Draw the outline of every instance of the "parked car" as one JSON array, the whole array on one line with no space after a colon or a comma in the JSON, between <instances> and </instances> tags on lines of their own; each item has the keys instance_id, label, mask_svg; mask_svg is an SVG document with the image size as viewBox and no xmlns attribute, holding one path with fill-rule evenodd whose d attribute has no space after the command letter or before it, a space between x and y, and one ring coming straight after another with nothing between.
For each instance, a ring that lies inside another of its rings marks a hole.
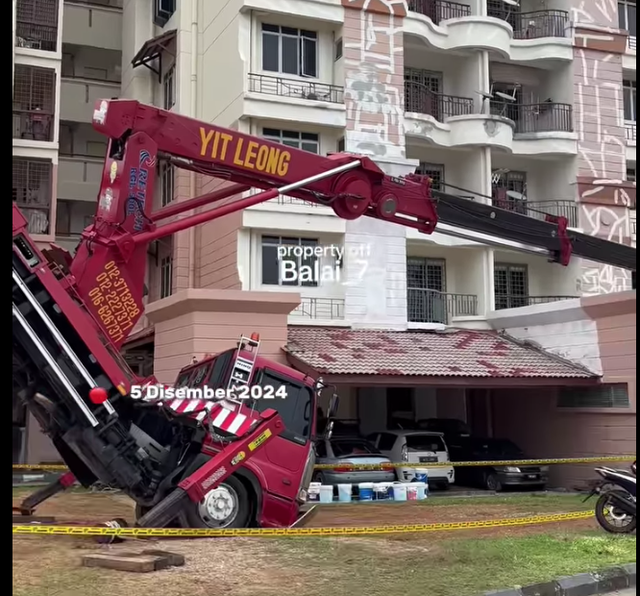
<instances>
[{"instance_id":1,"label":"parked car","mask_svg":"<svg viewBox=\"0 0 640 596\"><path fill-rule=\"evenodd\" d=\"M455 479L453 466L437 467L429 467L429 463L437 462L442 463L450 462L448 449L441 433L423 431L401 430L393 430L371 434L368 438L380 451L394 462L407 462L407 467L396 468L398 479L404 481L410 481L415 477L416 469L425 469L428 474L429 488L448 489Z\"/></svg>"},{"instance_id":2,"label":"parked car","mask_svg":"<svg viewBox=\"0 0 640 596\"><path fill-rule=\"evenodd\" d=\"M507 487L523 487L544 489L548 482L548 466L510 466L465 467L456 467L456 476L458 484L481 487L494 491L499 491ZM511 441L506 439L468 438L451 450L451 457L453 461L502 461L528 459L523 451Z\"/></svg>"},{"instance_id":3,"label":"parked car","mask_svg":"<svg viewBox=\"0 0 640 596\"><path fill-rule=\"evenodd\" d=\"M318 470L314 476L314 481L327 485L350 484L356 485L363 482L392 482L396 479L394 469L380 470L355 470L344 466L344 464L378 464L390 463L389 458L384 456L372 443L363 438L334 435L329 439L323 439L316 442L316 447L317 464L323 464L336 465L333 469Z\"/></svg>"}]
</instances>

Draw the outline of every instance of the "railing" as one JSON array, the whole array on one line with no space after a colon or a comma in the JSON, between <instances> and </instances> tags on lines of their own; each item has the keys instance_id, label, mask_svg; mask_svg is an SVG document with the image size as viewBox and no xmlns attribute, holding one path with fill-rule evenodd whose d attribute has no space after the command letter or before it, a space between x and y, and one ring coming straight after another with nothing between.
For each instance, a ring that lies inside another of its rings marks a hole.
<instances>
[{"instance_id":1,"label":"railing","mask_svg":"<svg viewBox=\"0 0 640 596\"><path fill-rule=\"evenodd\" d=\"M547 37L565 38L569 36L569 12L561 10L545 10L521 13L508 10L508 5L501 2L497 5L492 2L488 2L488 16L504 20L512 26L515 39L535 39Z\"/></svg>"},{"instance_id":2,"label":"railing","mask_svg":"<svg viewBox=\"0 0 640 596\"><path fill-rule=\"evenodd\" d=\"M419 288L408 288L407 295L408 321L416 323L433 323L448 324L451 317L468 316L476 316L478 312L478 300L477 295L448 293Z\"/></svg>"},{"instance_id":3,"label":"railing","mask_svg":"<svg viewBox=\"0 0 640 596\"><path fill-rule=\"evenodd\" d=\"M40 206L36 207L17 203L18 207L24 216L28 223L28 231L30 234L39 235L48 234L50 230L50 206Z\"/></svg>"},{"instance_id":4,"label":"railing","mask_svg":"<svg viewBox=\"0 0 640 596\"><path fill-rule=\"evenodd\" d=\"M511 308L517 308L539 304L550 303L560 301L575 299L578 296L529 296L519 295L495 294L495 310L501 310Z\"/></svg>"},{"instance_id":5,"label":"railing","mask_svg":"<svg viewBox=\"0 0 640 596\"><path fill-rule=\"evenodd\" d=\"M444 122L446 118L463 115L467 115L473 113L474 105L473 99L469 98L439 94L434 92L423 84L411 81L405 81L405 111L408 112L424 114L434 117L437 121Z\"/></svg>"},{"instance_id":6,"label":"railing","mask_svg":"<svg viewBox=\"0 0 640 596\"><path fill-rule=\"evenodd\" d=\"M58 30L58 26L44 25L17 20L16 23L16 47L54 52L57 50Z\"/></svg>"},{"instance_id":7,"label":"railing","mask_svg":"<svg viewBox=\"0 0 640 596\"><path fill-rule=\"evenodd\" d=\"M116 8L123 8L123 0L73 0L73 3L80 4L85 4L90 6Z\"/></svg>"},{"instance_id":8,"label":"railing","mask_svg":"<svg viewBox=\"0 0 640 596\"><path fill-rule=\"evenodd\" d=\"M281 205L299 205L307 207L317 207L321 206L320 204L306 201L304 200L286 195L280 195L275 199L273 201Z\"/></svg>"},{"instance_id":9,"label":"railing","mask_svg":"<svg viewBox=\"0 0 640 596\"><path fill-rule=\"evenodd\" d=\"M636 51L636 36L629 36L628 39L628 48L633 51Z\"/></svg>"},{"instance_id":10,"label":"railing","mask_svg":"<svg viewBox=\"0 0 640 596\"><path fill-rule=\"evenodd\" d=\"M540 201L526 202L526 215L541 220L545 220L545 215L559 216L567 219L569 227L574 228L579 227L578 216L578 206L574 201L564 200L556 201Z\"/></svg>"},{"instance_id":11,"label":"railing","mask_svg":"<svg viewBox=\"0 0 640 596\"><path fill-rule=\"evenodd\" d=\"M344 88L333 85L308 81L300 81L258 74L253 74L249 73L249 92L286 97L293 97L316 101L342 104L344 101Z\"/></svg>"},{"instance_id":12,"label":"railing","mask_svg":"<svg viewBox=\"0 0 640 596\"><path fill-rule=\"evenodd\" d=\"M49 114L39 110L23 110L13 109L13 138L50 142L53 140L53 114Z\"/></svg>"},{"instance_id":13,"label":"railing","mask_svg":"<svg viewBox=\"0 0 640 596\"><path fill-rule=\"evenodd\" d=\"M625 137L627 142L636 142L636 122L627 121L624 123L625 129Z\"/></svg>"},{"instance_id":14,"label":"railing","mask_svg":"<svg viewBox=\"0 0 640 596\"><path fill-rule=\"evenodd\" d=\"M471 7L467 5L456 2L452 2L447 0L409 0L408 5L409 10L423 15L431 19L433 23L437 25L442 21L449 19L466 17L471 15Z\"/></svg>"},{"instance_id":15,"label":"railing","mask_svg":"<svg viewBox=\"0 0 640 596\"><path fill-rule=\"evenodd\" d=\"M295 310L291 312L291 316L308 319L323 320L327 321L344 319L345 299L303 297L300 304Z\"/></svg>"},{"instance_id":16,"label":"railing","mask_svg":"<svg viewBox=\"0 0 640 596\"><path fill-rule=\"evenodd\" d=\"M511 119L515 124L515 134L522 134L548 132L573 132L572 105L550 102L544 102L536 104L513 104L497 100L491 100L491 113Z\"/></svg>"}]
</instances>

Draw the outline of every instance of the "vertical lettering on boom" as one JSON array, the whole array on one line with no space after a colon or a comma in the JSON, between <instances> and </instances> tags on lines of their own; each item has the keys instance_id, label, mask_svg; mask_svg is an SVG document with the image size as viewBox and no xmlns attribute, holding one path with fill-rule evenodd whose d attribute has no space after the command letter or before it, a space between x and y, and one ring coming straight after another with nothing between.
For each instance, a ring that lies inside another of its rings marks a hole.
<instances>
[{"instance_id":1,"label":"vertical lettering on boom","mask_svg":"<svg viewBox=\"0 0 640 596\"><path fill-rule=\"evenodd\" d=\"M220 161L226 161L230 157L229 146L234 144L232 162L236 166L277 176L284 177L288 174L291 157L290 151L254 141L250 141L243 138L236 138L229 134L214 130L207 130L200 126L201 156Z\"/></svg>"},{"instance_id":2,"label":"vertical lettering on boom","mask_svg":"<svg viewBox=\"0 0 640 596\"><path fill-rule=\"evenodd\" d=\"M147 195L147 188L149 176L149 169L155 168L156 161L147 150L141 150L139 154L138 163L138 167L131 167L129 175L129 181L128 196L126 204L126 217L133 216L133 231L139 232L143 229L146 218L145 211Z\"/></svg>"}]
</instances>

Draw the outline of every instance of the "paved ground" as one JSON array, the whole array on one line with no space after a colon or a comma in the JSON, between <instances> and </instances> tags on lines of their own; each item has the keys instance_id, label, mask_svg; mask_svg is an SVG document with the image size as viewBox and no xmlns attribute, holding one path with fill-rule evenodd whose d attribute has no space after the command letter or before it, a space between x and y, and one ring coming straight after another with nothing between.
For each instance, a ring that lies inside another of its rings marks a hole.
<instances>
[{"instance_id":1,"label":"paved ground","mask_svg":"<svg viewBox=\"0 0 640 596\"><path fill-rule=\"evenodd\" d=\"M609 595L610 596L636 596L636 587L625 590L621 592L616 592Z\"/></svg>"}]
</instances>

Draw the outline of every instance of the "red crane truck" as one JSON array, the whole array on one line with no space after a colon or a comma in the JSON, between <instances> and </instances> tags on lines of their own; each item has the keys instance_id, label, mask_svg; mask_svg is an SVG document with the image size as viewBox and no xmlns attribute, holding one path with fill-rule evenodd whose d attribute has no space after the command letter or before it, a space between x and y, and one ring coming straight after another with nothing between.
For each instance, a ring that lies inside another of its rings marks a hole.
<instances>
[{"instance_id":1,"label":"red crane truck","mask_svg":"<svg viewBox=\"0 0 640 596\"><path fill-rule=\"evenodd\" d=\"M55 245L41 252L27 232L27 220L13 204L13 362L14 390L51 439L70 471L57 482L26 499L22 509L26 511L77 480L85 488L97 482L122 490L135 501L138 526L237 527L286 527L296 522L315 464L316 411L323 382L259 356L257 337L241 338L238 346L181 370L176 385L228 389L245 384L285 388L288 400L296 399L295 413L284 421L277 412L278 400L260 402L270 407L233 399L189 403L189 408L131 398L131 386L155 383L155 379L137 379L118 351L142 314L145 271L149 242L284 194L331 207L339 217L349 220L367 216L432 233L440 221L448 234L482 236L484 242L545 255L566 266L572 254L635 271L635 249L569 230L566 218L546 214L531 217L430 189L429 178L413 175L400 178L388 176L368 157L348 154L316 155L129 100L98 100L93 115L93 127L109 139L94 221L84 232L74 258ZM157 160L164 159L177 167L226 180L231 184L218 191L151 211ZM163 220L212 204L213 208L160 225ZM90 398L97 391L105 395L100 404ZM214 205L232 197L241 197L218 206ZM262 192L244 196L252 187Z\"/></svg>"}]
</instances>

